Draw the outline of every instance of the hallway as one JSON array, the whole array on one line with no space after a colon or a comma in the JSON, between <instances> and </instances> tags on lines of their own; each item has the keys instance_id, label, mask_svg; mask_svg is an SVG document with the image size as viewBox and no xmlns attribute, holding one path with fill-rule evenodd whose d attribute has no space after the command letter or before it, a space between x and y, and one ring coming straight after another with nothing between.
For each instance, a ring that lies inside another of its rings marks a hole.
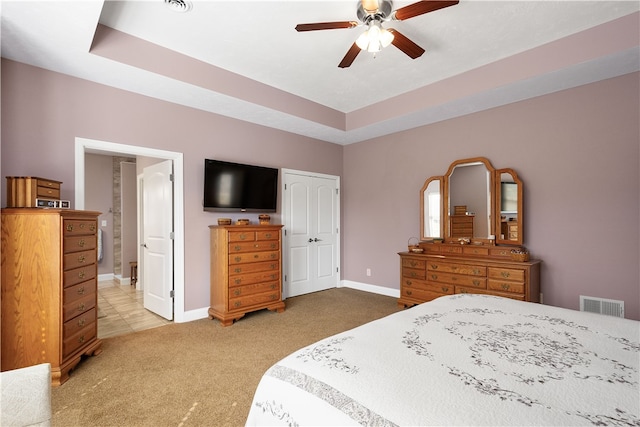
<instances>
[{"instance_id":1,"label":"hallway","mask_svg":"<svg viewBox=\"0 0 640 427\"><path fill-rule=\"evenodd\" d=\"M120 285L116 280L107 280L98 283L98 335L101 339L157 327L165 325L171 322L145 309L143 305L143 292L130 285Z\"/></svg>"}]
</instances>

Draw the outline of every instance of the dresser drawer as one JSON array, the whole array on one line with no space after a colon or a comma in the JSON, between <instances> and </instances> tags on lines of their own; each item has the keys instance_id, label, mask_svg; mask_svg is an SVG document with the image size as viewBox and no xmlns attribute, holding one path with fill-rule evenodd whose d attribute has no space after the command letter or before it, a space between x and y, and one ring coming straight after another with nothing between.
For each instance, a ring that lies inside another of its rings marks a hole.
<instances>
[{"instance_id":1,"label":"dresser drawer","mask_svg":"<svg viewBox=\"0 0 640 427\"><path fill-rule=\"evenodd\" d=\"M280 290L276 290L266 293L252 294L252 295L237 297L239 298L229 298L229 305L228 309L231 311L234 310L243 310L243 311L247 308L252 306L270 302L275 302L280 300Z\"/></svg>"},{"instance_id":2,"label":"dresser drawer","mask_svg":"<svg viewBox=\"0 0 640 427\"><path fill-rule=\"evenodd\" d=\"M403 267L402 270L402 276L405 277L415 279L425 279L426 277L426 271L423 269L415 269Z\"/></svg>"},{"instance_id":3,"label":"dresser drawer","mask_svg":"<svg viewBox=\"0 0 640 427\"><path fill-rule=\"evenodd\" d=\"M503 247L490 247L489 250L489 255L493 257L497 257L509 259L511 258L511 249Z\"/></svg>"},{"instance_id":4,"label":"dresser drawer","mask_svg":"<svg viewBox=\"0 0 640 427\"><path fill-rule=\"evenodd\" d=\"M280 231L257 231L256 234L256 240L279 240L280 235Z\"/></svg>"},{"instance_id":5,"label":"dresser drawer","mask_svg":"<svg viewBox=\"0 0 640 427\"><path fill-rule=\"evenodd\" d=\"M229 264L251 263L261 261L272 261L280 259L280 251L265 251L263 252L247 253L243 253L229 254Z\"/></svg>"},{"instance_id":6,"label":"dresser drawer","mask_svg":"<svg viewBox=\"0 0 640 427\"><path fill-rule=\"evenodd\" d=\"M40 198L59 200L60 198L60 189L58 188L52 188L38 185L37 190L37 197Z\"/></svg>"},{"instance_id":7,"label":"dresser drawer","mask_svg":"<svg viewBox=\"0 0 640 427\"><path fill-rule=\"evenodd\" d=\"M462 254L462 249L463 251L462 245L456 246L458 245L443 245L440 249L440 253L445 254Z\"/></svg>"},{"instance_id":8,"label":"dresser drawer","mask_svg":"<svg viewBox=\"0 0 640 427\"><path fill-rule=\"evenodd\" d=\"M473 294L491 294L491 292L485 289L472 287L462 286L456 286L455 289L455 293L458 294L472 293Z\"/></svg>"},{"instance_id":9,"label":"dresser drawer","mask_svg":"<svg viewBox=\"0 0 640 427\"><path fill-rule=\"evenodd\" d=\"M267 271L237 275L233 275L229 277L229 287L240 286L255 283L269 281L278 280L281 274L279 270L275 271Z\"/></svg>"},{"instance_id":10,"label":"dresser drawer","mask_svg":"<svg viewBox=\"0 0 640 427\"><path fill-rule=\"evenodd\" d=\"M427 278L429 282L437 282L454 285L471 286L475 288L486 288L486 277L478 277L467 275L447 273L433 271L429 271Z\"/></svg>"},{"instance_id":11,"label":"dresser drawer","mask_svg":"<svg viewBox=\"0 0 640 427\"><path fill-rule=\"evenodd\" d=\"M463 254L472 255L485 256L489 254L489 248L476 245L464 245L463 248Z\"/></svg>"},{"instance_id":12,"label":"dresser drawer","mask_svg":"<svg viewBox=\"0 0 640 427\"><path fill-rule=\"evenodd\" d=\"M449 263L431 262L427 262L427 268L430 272L433 271L448 273L453 273L458 274L478 276L485 277L487 274L487 268L483 266L471 265Z\"/></svg>"},{"instance_id":13,"label":"dresser drawer","mask_svg":"<svg viewBox=\"0 0 640 427\"><path fill-rule=\"evenodd\" d=\"M84 251L65 254L63 258L63 270L69 270L78 267L86 265L95 264L97 257L95 248L90 250Z\"/></svg>"},{"instance_id":14,"label":"dresser drawer","mask_svg":"<svg viewBox=\"0 0 640 427\"><path fill-rule=\"evenodd\" d=\"M424 269L426 266L426 261L424 260L415 259L411 258L404 258L402 261L402 267L405 267L415 269Z\"/></svg>"},{"instance_id":15,"label":"dresser drawer","mask_svg":"<svg viewBox=\"0 0 640 427\"><path fill-rule=\"evenodd\" d=\"M95 322L88 325L73 335L63 340L63 359L71 355L90 341L94 339L97 335L97 326Z\"/></svg>"},{"instance_id":16,"label":"dresser drawer","mask_svg":"<svg viewBox=\"0 0 640 427\"><path fill-rule=\"evenodd\" d=\"M96 300L96 296L94 292L85 296L77 300L63 305L63 323L71 319L72 319L76 316L95 308Z\"/></svg>"},{"instance_id":17,"label":"dresser drawer","mask_svg":"<svg viewBox=\"0 0 640 427\"><path fill-rule=\"evenodd\" d=\"M63 332L64 337L70 337L86 327L92 323L95 323L97 319L97 308L92 309L87 311L64 323Z\"/></svg>"},{"instance_id":18,"label":"dresser drawer","mask_svg":"<svg viewBox=\"0 0 640 427\"><path fill-rule=\"evenodd\" d=\"M97 221L93 220L67 219L65 219L63 223L63 229L65 238L69 236L78 235L88 235L95 234L97 229Z\"/></svg>"},{"instance_id":19,"label":"dresser drawer","mask_svg":"<svg viewBox=\"0 0 640 427\"><path fill-rule=\"evenodd\" d=\"M96 278L96 266L94 265L87 266L81 267L66 271L63 274L63 286L66 287L70 286Z\"/></svg>"},{"instance_id":20,"label":"dresser drawer","mask_svg":"<svg viewBox=\"0 0 640 427\"><path fill-rule=\"evenodd\" d=\"M76 301L82 298L87 295L96 293L96 280L94 279L89 281L80 283L75 285L64 288L63 293L63 304L65 305Z\"/></svg>"},{"instance_id":21,"label":"dresser drawer","mask_svg":"<svg viewBox=\"0 0 640 427\"><path fill-rule=\"evenodd\" d=\"M280 269L280 261L268 261L266 262L258 262L247 264L236 264L228 270L231 275L232 275L263 271L271 271Z\"/></svg>"},{"instance_id":22,"label":"dresser drawer","mask_svg":"<svg viewBox=\"0 0 640 427\"><path fill-rule=\"evenodd\" d=\"M439 283L427 283L427 290L444 294L453 294L455 290L455 286L454 285Z\"/></svg>"},{"instance_id":23,"label":"dresser drawer","mask_svg":"<svg viewBox=\"0 0 640 427\"><path fill-rule=\"evenodd\" d=\"M97 246L97 237L94 235L89 235L85 236L65 237L64 240L64 254L75 252L92 249L95 249Z\"/></svg>"},{"instance_id":24,"label":"dresser drawer","mask_svg":"<svg viewBox=\"0 0 640 427\"><path fill-rule=\"evenodd\" d=\"M228 231L228 238L229 242L251 242L256 240L256 232L252 231Z\"/></svg>"},{"instance_id":25,"label":"dresser drawer","mask_svg":"<svg viewBox=\"0 0 640 427\"><path fill-rule=\"evenodd\" d=\"M524 294L524 290L525 288L524 283L518 282L512 282L504 280L489 279L488 284L488 289L493 290L504 292L516 293L520 294Z\"/></svg>"},{"instance_id":26,"label":"dresser drawer","mask_svg":"<svg viewBox=\"0 0 640 427\"><path fill-rule=\"evenodd\" d=\"M403 277L401 285L401 287L403 287L415 289L424 289L424 290L428 289L428 286L426 281L425 280L413 279L405 277Z\"/></svg>"},{"instance_id":27,"label":"dresser drawer","mask_svg":"<svg viewBox=\"0 0 640 427\"><path fill-rule=\"evenodd\" d=\"M404 288L401 292L401 297L405 297L421 301L429 301L442 296L446 293L436 292L432 290L424 289L418 289Z\"/></svg>"},{"instance_id":28,"label":"dresser drawer","mask_svg":"<svg viewBox=\"0 0 640 427\"><path fill-rule=\"evenodd\" d=\"M239 242L229 243L229 252L230 254L246 252L264 251L273 250L277 250L280 246L279 241L275 240L265 241Z\"/></svg>"},{"instance_id":29,"label":"dresser drawer","mask_svg":"<svg viewBox=\"0 0 640 427\"><path fill-rule=\"evenodd\" d=\"M492 279L506 280L513 281L524 282L525 278L525 271L520 269L502 268L489 267L489 272L488 276Z\"/></svg>"},{"instance_id":30,"label":"dresser drawer","mask_svg":"<svg viewBox=\"0 0 640 427\"><path fill-rule=\"evenodd\" d=\"M280 292L280 286L279 282L275 281L276 282L264 282L242 286L234 287L229 289L229 298L231 299L258 294L266 292Z\"/></svg>"}]
</instances>

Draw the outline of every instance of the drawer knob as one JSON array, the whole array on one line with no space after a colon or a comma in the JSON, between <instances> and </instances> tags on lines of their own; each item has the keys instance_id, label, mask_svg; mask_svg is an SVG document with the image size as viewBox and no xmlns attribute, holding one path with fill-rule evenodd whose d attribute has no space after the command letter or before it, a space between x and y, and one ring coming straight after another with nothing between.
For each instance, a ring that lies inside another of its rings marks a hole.
<instances>
[{"instance_id":1,"label":"drawer knob","mask_svg":"<svg viewBox=\"0 0 640 427\"><path fill-rule=\"evenodd\" d=\"M241 249L242 248L238 245L236 245L235 247L234 245L234 250L236 251L240 251Z\"/></svg>"},{"instance_id":2,"label":"drawer knob","mask_svg":"<svg viewBox=\"0 0 640 427\"><path fill-rule=\"evenodd\" d=\"M67 224L66 229L68 232L72 232L74 227L73 228L73 224Z\"/></svg>"},{"instance_id":3,"label":"drawer knob","mask_svg":"<svg viewBox=\"0 0 640 427\"><path fill-rule=\"evenodd\" d=\"M277 264L272 263L270 266L271 269L275 269L277 268Z\"/></svg>"},{"instance_id":4,"label":"drawer knob","mask_svg":"<svg viewBox=\"0 0 640 427\"><path fill-rule=\"evenodd\" d=\"M78 263L84 263L86 258L84 255L80 255L79 257L78 255Z\"/></svg>"},{"instance_id":5,"label":"drawer knob","mask_svg":"<svg viewBox=\"0 0 640 427\"><path fill-rule=\"evenodd\" d=\"M245 240L246 238L246 236L243 232L241 235L240 233L240 238L241 240Z\"/></svg>"},{"instance_id":6,"label":"drawer knob","mask_svg":"<svg viewBox=\"0 0 640 427\"><path fill-rule=\"evenodd\" d=\"M473 280L472 282L475 286L479 286L480 285L480 281L476 279L477 280Z\"/></svg>"},{"instance_id":7,"label":"drawer knob","mask_svg":"<svg viewBox=\"0 0 640 427\"><path fill-rule=\"evenodd\" d=\"M241 292L241 290L239 289L235 289L234 291L234 295L236 296L240 296Z\"/></svg>"},{"instance_id":8,"label":"drawer knob","mask_svg":"<svg viewBox=\"0 0 640 427\"><path fill-rule=\"evenodd\" d=\"M85 225L84 223L80 223L79 226L80 229L84 229Z\"/></svg>"},{"instance_id":9,"label":"drawer knob","mask_svg":"<svg viewBox=\"0 0 640 427\"><path fill-rule=\"evenodd\" d=\"M416 273L415 272L411 272L410 275L410 276L415 278L416 277Z\"/></svg>"},{"instance_id":10,"label":"drawer knob","mask_svg":"<svg viewBox=\"0 0 640 427\"><path fill-rule=\"evenodd\" d=\"M243 270L240 268L235 268L234 271L235 273L239 273Z\"/></svg>"},{"instance_id":11,"label":"drawer knob","mask_svg":"<svg viewBox=\"0 0 640 427\"><path fill-rule=\"evenodd\" d=\"M501 286L503 290L508 290L510 289L510 285L508 284L502 284Z\"/></svg>"},{"instance_id":12,"label":"drawer knob","mask_svg":"<svg viewBox=\"0 0 640 427\"><path fill-rule=\"evenodd\" d=\"M85 337L83 334L82 336L78 338L78 342L81 343L83 343L85 341Z\"/></svg>"},{"instance_id":13,"label":"drawer knob","mask_svg":"<svg viewBox=\"0 0 640 427\"><path fill-rule=\"evenodd\" d=\"M237 278L233 281L235 281L235 284L239 285L241 283L242 279L238 278Z\"/></svg>"},{"instance_id":14,"label":"drawer knob","mask_svg":"<svg viewBox=\"0 0 640 427\"><path fill-rule=\"evenodd\" d=\"M444 292L448 292L449 288L447 287L443 287L445 286L441 287L442 291Z\"/></svg>"},{"instance_id":15,"label":"drawer knob","mask_svg":"<svg viewBox=\"0 0 640 427\"><path fill-rule=\"evenodd\" d=\"M415 267L417 264L417 262L416 262L412 260L411 262L410 260L410 265L411 267Z\"/></svg>"},{"instance_id":16,"label":"drawer knob","mask_svg":"<svg viewBox=\"0 0 640 427\"><path fill-rule=\"evenodd\" d=\"M272 259L274 259L278 257L278 255L276 253L272 253L271 256Z\"/></svg>"},{"instance_id":17,"label":"drawer knob","mask_svg":"<svg viewBox=\"0 0 640 427\"><path fill-rule=\"evenodd\" d=\"M278 295L276 294L272 294L271 296L271 300L275 300L278 299Z\"/></svg>"},{"instance_id":18,"label":"drawer knob","mask_svg":"<svg viewBox=\"0 0 640 427\"><path fill-rule=\"evenodd\" d=\"M266 232L265 237L269 239L270 237L271 239L272 235L271 233L267 233Z\"/></svg>"},{"instance_id":19,"label":"drawer knob","mask_svg":"<svg viewBox=\"0 0 640 427\"><path fill-rule=\"evenodd\" d=\"M278 246L274 243L273 243L270 245L271 249L276 249L277 247Z\"/></svg>"},{"instance_id":20,"label":"drawer knob","mask_svg":"<svg viewBox=\"0 0 640 427\"><path fill-rule=\"evenodd\" d=\"M412 286L412 281L410 280L406 280L405 283L407 286Z\"/></svg>"},{"instance_id":21,"label":"drawer knob","mask_svg":"<svg viewBox=\"0 0 640 427\"><path fill-rule=\"evenodd\" d=\"M473 274L476 275L480 275L481 271L479 269L475 269L474 267L473 272Z\"/></svg>"},{"instance_id":22,"label":"drawer knob","mask_svg":"<svg viewBox=\"0 0 640 427\"><path fill-rule=\"evenodd\" d=\"M95 231L96 229L96 225L92 223L89 228L90 230L91 231Z\"/></svg>"},{"instance_id":23,"label":"drawer knob","mask_svg":"<svg viewBox=\"0 0 640 427\"><path fill-rule=\"evenodd\" d=\"M502 271L501 273L502 277L507 278L510 276L510 273L506 271Z\"/></svg>"},{"instance_id":24,"label":"drawer knob","mask_svg":"<svg viewBox=\"0 0 640 427\"><path fill-rule=\"evenodd\" d=\"M235 301L234 303L234 307L238 308L239 307L240 307L242 303L239 301Z\"/></svg>"},{"instance_id":25,"label":"drawer knob","mask_svg":"<svg viewBox=\"0 0 640 427\"><path fill-rule=\"evenodd\" d=\"M411 290L407 290L406 293L409 297L410 296L412 295L412 291Z\"/></svg>"},{"instance_id":26,"label":"drawer knob","mask_svg":"<svg viewBox=\"0 0 640 427\"><path fill-rule=\"evenodd\" d=\"M78 294L80 295L83 295L85 293L85 289L83 285L82 288L81 286L78 290Z\"/></svg>"},{"instance_id":27,"label":"drawer knob","mask_svg":"<svg viewBox=\"0 0 640 427\"><path fill-rule=\"evenodd\" d=\"M240 262L242 259L242 257L238 256L233 259L237 262Z\"/></svg>"},{"instance_id":28,"label":"drawer knob","mask_svg":"<svg viewBox=\"0 0 640 427\"><path fill-rule=\"evenodd\" d=\"M82 271L80 271L78 275L79 278L82 279L85 277L85 273L84 270Z\"/></svg>"},{"instance_id":29,"label":"drawer knob","mask_svg":"<svg viewBox=\"0 0 640 427\"><path fill-rule=\"evenodd\" d=\"M78 327L83 327L85 325L86 321L86 319L84 318L80 319L79 319L78 323Z\"/></svg>"},{"instance_id":30,"label":"drawer knob","mask_svg":"<svg viewBox=\"0 0 640 427\"><path fill-rule=\"evenodd\" d=\"M276 287L276 284L271 284L271 289L276 289L277 285Z\"/></svg>"},{"instance_id":31,"label":"drawer knob","mask_svg":"<svg viewBox=\"0 0 640 427\"><path fill-rule=\"evenodd\" d=\"M439 267L438 266L437 264L432 264L432 266L431 266L433 270L435 270Z\"/></svg>"},{"instance_id":32,"label":"drawer knob","mask_svg":"<svg viewBox=\"0 0 640 427\"><path fill-rule=\"evenodd\" d=\"M81 312L85 310L85 304L83 303L78 306L78 311Z\"/></svg>"},{"instance_id":33,"label":"drawer knob","mask_svg":"<svg viewBox=\"0 0 640 427\"><path fill-rule=\"evenodd\" d=\"M78 241L78 246L83 247L84 247L86 243L84 239L82 239Z\"/></svg>"},{"instance_id":34,"label":"drawer knob","mask_svg":"<svg viewBox=\"0 0 640 427\"><path fill-rule=\"evenodd\" d=\"M437 280L438 276L437 274L432 274L431 276L432 280Z\"/></svg>"}]
</instances>

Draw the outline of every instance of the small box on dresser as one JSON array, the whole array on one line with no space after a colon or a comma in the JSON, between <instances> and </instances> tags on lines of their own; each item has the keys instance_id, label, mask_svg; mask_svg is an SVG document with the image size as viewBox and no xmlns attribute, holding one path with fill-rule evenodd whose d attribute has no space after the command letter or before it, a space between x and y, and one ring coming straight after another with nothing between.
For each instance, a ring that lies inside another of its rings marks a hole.
<instances>
[{"instance_id":1,"label":"small box on dresser","mask_svg":"<svg viewBox=\"0 0 640 427\"><path fill-rule=\"evenodd\" d=\"M223 326L229 326L249 312L266 309L278 312L284 311L286 305L282 299L282 286L281 225L211 225L210 230L210 301L209 316L220 320Z\"/></svg>"},{"instance_id":2,"label":"small box on dresser","mask_svg":"<svg viewBox=\"0 0 640 427\"><path fill-rule=\"evenodd\" d=\"M2 208L1 227L2 252L1 257L1 306L2 310L1 327L1 371L20 368L43 363L51 363L52 385L60 385L68 379L69 373L80 361L82 356L100 354L102 342L97 337L97 220L99 212L70 210L27 208Z\"/></svg>"}]
</instances>

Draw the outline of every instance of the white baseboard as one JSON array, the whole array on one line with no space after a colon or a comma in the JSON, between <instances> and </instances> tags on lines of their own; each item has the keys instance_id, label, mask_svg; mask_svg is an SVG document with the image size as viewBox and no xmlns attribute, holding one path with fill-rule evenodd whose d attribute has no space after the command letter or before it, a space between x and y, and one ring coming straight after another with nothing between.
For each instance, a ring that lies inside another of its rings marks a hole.
<instances>
[{"instance_id":1,"label":"white baseboard","mask_svg":"<svg viewBox=\"0 0 640 427\"><path fill-rule=\"evenodd\" d=\"M342 280L339 287L346 287L364 291L396 298L400 298L400 290L374 285L358 282L346 280Z\"/></svg>"},{"instance_id":2,"label":"white baseboard","mask_svg":"<svg viewBox=\"0 0 640 427\"><path fill-rule=\"evenodd\" d=\"M112 280L114 280L115 277L113 273L109 273L105 274L99 274L98 277L98 282Z\"/></svg>"}]
</instances>

